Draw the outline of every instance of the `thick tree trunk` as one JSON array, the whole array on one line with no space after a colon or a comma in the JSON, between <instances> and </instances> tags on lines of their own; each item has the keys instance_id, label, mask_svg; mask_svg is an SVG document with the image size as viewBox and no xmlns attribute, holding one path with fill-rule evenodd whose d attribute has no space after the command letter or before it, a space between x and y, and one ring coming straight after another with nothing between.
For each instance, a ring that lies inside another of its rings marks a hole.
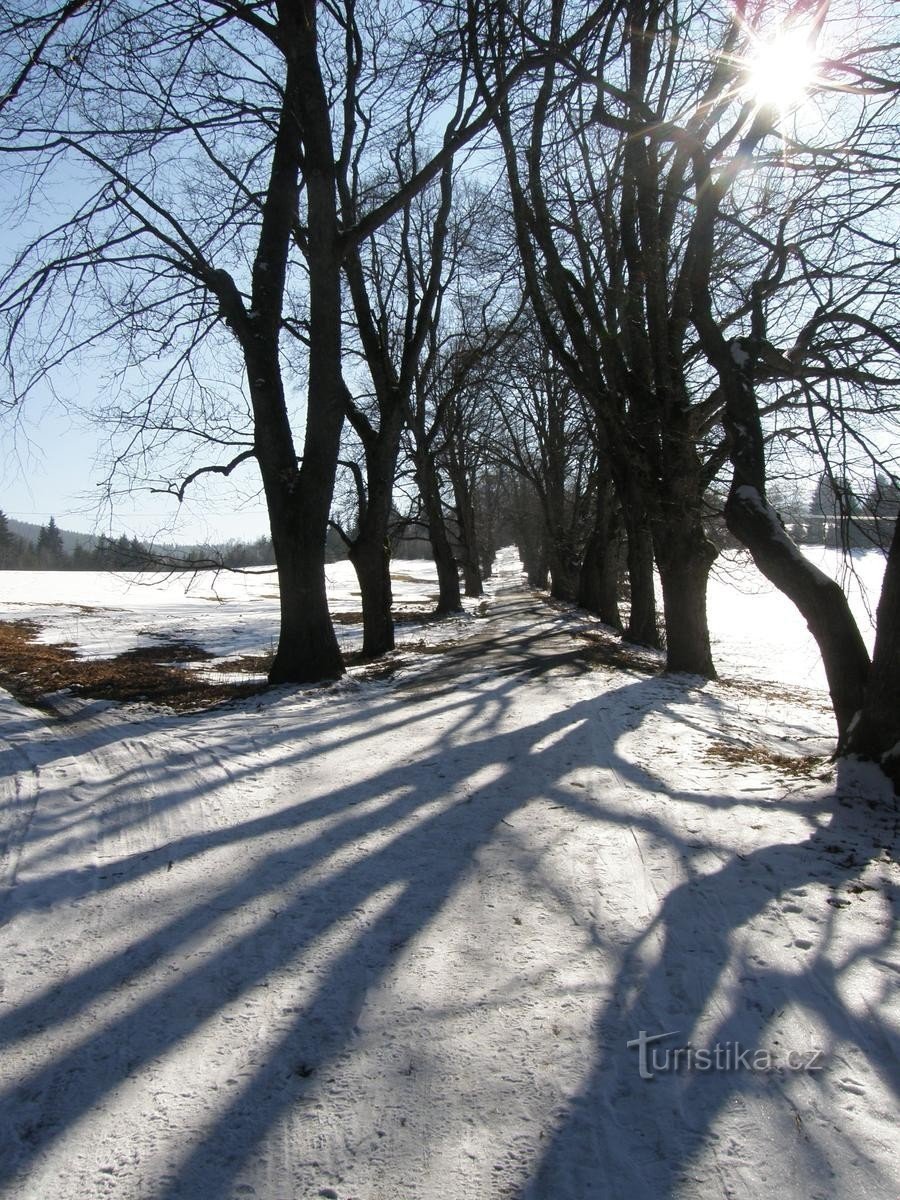
<instances>
[{"instance_id":1,"label":"thick tree trunk","mask_svg":"<svg viewBox=\"0 0 900 1200\"><path fill-rule=\"evenodd\" d=\"M659 648L660 642L655 598L653 546L648 519L643 508L630 507L626 504L624 508L624 521L627 539L627 561L630 595L630 614L625 636L628 641L653 648Z\"/></svg>"},{"instance_id":2,"label":"thick tree trunk","mask_svg":"<svg viewBox=\"0 0 900 1200\"><path fill-rule=\"evenodd\" d=\"M862 708L870 664L868 653L846 598L839 585L807 560L792 540L765 495L765 454L761 423L753 385L754 355L746 345L734 342L720 349L715 360L725 401L722 420L728 437L733 476L725 511L727 527L750 552L760 572L791 599L804 617L821 652L838 729L838 750L842 753L854 717Z\"/></svg>"},{"instance_id":3,"label":"thick tree trunk","mask_svg":"<svg viewBox=\"0 0 900 1200\"><path fill-rule=\"evenodd\" d=\"M569 545L566 539L551 532L549 540L550 544L549 557L550 589L551 595L556 599L571 602L576 601L578 595L579 575L579 563L573 556Z\"/></svg>"},{"instance_id":4,"label":"thick tree trunk","mask_svg":"<svg viewBox=\"0 0 900 1200\"><path fill-rule=\"evenodd\" d=\"M717 554L716 548L706 535L702 519L703 491L700 466L692 437L673 417L663 434L664 474L654 506L654 549L662 591L666 640L666 669L715 679L707 617L707 593L709 573Z\"/></svg>"},{"instance_id":5,"label":"thick tree trunk","mask_svg":"<svg viewBox=\"0 0 900 1200\"><path fill-rule=\"evenodd\" d=\"M896 521L877 610L876 640L861 713L848 732L847 750L878 761L893 782L896 791L900 792L900 521Z\"/></svg>"},{"instance_id":6,"label":"thick tree trunk","mask_svg":"<svg viewBox=\"0 0 900 1200\"><path fill-rule=\"evenodd\" d=\"M280 590L280 630L277 650L269 675L269 683L310 683L340 677L345 669L327 603L324 567L324 535L318 541L300 505L288 504L283 514L274 512L270 503L269 515Z\"/></svg>"},{"instance_id":7,"label":"thick tree trunk","mask_svg":"<svg viewBox=\"0 0 900 1200\"><path fill-rule=\"evenodd\" d=\"M479 598L484 595L484 591L482 575L476 559L470 559L467 552L460 565L462 569L464 594L469 598Z\"/></svg>"},{"instance_id":8,"label":"thick tree trunk","mask_svg":"<svg viewBox=\"0 0 900 1200\"><path fill-rule=\"evenodd\" d=\"M621 632L623 628L619 608L619 561L620 545L618 517L615 510L615 495L611 484L601 484L598 490L594 525L586 547L579 577L577 601L580 606L599 617L604 623Z\"/></svg>"},{"instance_id":9,"label":"thick tree trunk","mask_svg":"<svg viewBox=\"0 0 900 1200\"><path fill-rule=\"evenodd\" d=\"M325 547L344 414L341 363L341 271L329 100L319 66L314 2L307 0L295 9L285 9L287 75L252 278L253 306L238 326L246 361L255 421L255 448L267 501L280 587L281 626L278 647L269 675L270 683L312 682L341 676L344 667L327 606L325 582ZM279 349L286 268L296 221L298 174L302 164L306 199L310 345L307 413L302 466L298 467L280 372Z\"/></svg>"},{"instance_id":10,"label":"thick tree trunk","mask_svg":"<svg viewBox=\"0 0 900 1200\"><path fill-rule=\"evenodd\" d=\"M751 337L726 340L717 321L710 288L716 228L721 201L742 164L747 162L752 149L745 138L744 151L714 182L701 158L695 158L697 201L694 227L691 234L692 266L691 283L692 315L703 350L717 372L724 403L722 415L733 474L725 511L727 527L750 551L759 570L797 605L817 643L822 655L838 729L838 750L844 750L855 715L862 709L870 664L866 648L842 590L805 558L785 530L777 514L766 498L766 459L762 426L754 385L761 356L765 354L770 363L790 374L792 363L779 357L766 341L761 290L753 295Z\"/></svg>"},{"instance_id":11,"label":"thick tree trunk","mask_svg":"<svg viewBox=\"0 0 900 1200\"><path fill-rule=\"evenodd\" d=\"M784 529L776 512L755 487L735 482L725 508L727 527L749 550L760 572L790 598L802 614L821 652L838 729L839 751L843 748L853 718L862 709L869 666L868 654L846 598L839 585L806 559Z\"/></svg>"},{"instance_id":12,"label":"thick tree trunk","mask_svg":"<svg viewBox=\"0 0 900 1200\"><path fill-rule=\"evenodd\" d=\"M280 629L276 655L269 673L270 683L306 683L339 677L345 669L327 603L325 576L325 545L342 418L339 397L336 410L321 390L316 405L310 405L307 427L307 450L302 471L297 465L283 395L277 352L277 339L258 338L247 358L251 397L255 411L256 451L266 498L280 592Z\"/></svg>"},{"instance_id":13,"label":"thick tree trunk","mask_svg":"<svg viewBox=\"0 0 900 1200\"><path fill-rule=\"evenodd\" d=\"M667 535L659 538L656 556L663 598L666 638L666 670L676 672L686 672L712 679L716 677L711 651L707 615L707 590L709 573L717 552L700 527L675 530L670 527Z\"/></svg>"}]
</instances>

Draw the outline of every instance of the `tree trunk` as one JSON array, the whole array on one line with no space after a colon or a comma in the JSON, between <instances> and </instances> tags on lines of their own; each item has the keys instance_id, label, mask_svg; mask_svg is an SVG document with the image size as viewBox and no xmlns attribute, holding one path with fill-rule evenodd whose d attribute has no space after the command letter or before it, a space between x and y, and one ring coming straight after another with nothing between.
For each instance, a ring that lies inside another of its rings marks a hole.
<instances>
[{"instance_id":1,"label":"tree trunk","mask_svg":"<svg viewBox=\"0 0 900 1200\"><path fill-rule=\"evenodd\" d=\"M460 611L462 607L457 564L450 542L446 526L439 482L435 466L427 450L419 453L416 465L416 475L425 513L438 579L439 594L436 612L441 615Z\"/></svg>"},{"instance_id":2,"label":"tree trunk","mask_svg":"<svg viewBox=\"0 0 900 1200\"><path fill-rule=\"evenodd\" d=\"M784 529L776 512L759 491L749 485L734 483L724 511L728 528L749 550L758 568L775 586L789 597L801 612L821 652L838 729L838 748L841 753L853 719L862 708L869 667L868 653L843 592L837 584L806 559Z\"/></svg>"},{"instance_id":3,"label":"tree trunk","mask_svg":"<svg viewBox=\"0 0 900 1200\"><path fill-rule=\"evenodd\" d=\"M624 504L624 520L627 538L627 560L630 594L630 614L625 636L628 641L653 648L659 648L660 642L655 599L653 549L649 524L643 507L638 508Z\"/></svg>"},{"instance_id":4,"label":"tree trunk","mask_svg":"<svg viewBox=\"0 0 900 1200\"><path fill-rule=\"evenodd\" d=\"M669 526L658 540L656 558L662 589L666 636L666 667L667 671L691 673L713 680L716 676L711 651L707 615L707 590L709 573L717 552L700 527L691 527L677 531Z\"/></svg>"},{"instance_id":5,"label":"tree trunk","mask_svg":"<svg viewBox=\"0 0 900 1200\"><path fill-rule=\"evenodd\" d=\"M365 450L366 475L364 504L360 516L359 530L349 556L356 572L361 594L363 621L363 658L375 658L392 650L395 646L390 569L391 554L389 532L396 467L403 424L403 407L397 403L382 405L381 427L368 440Z\"/></svg>"},{"instance_id":6,"label":"tree trunk","mask_svg":"<svg viewBox=\"0 0 900 1200\"><path fill-rule=\"evenodd\" d=\"M281 384L276 339L267 341L260 337L247 357L251 397L255 413L256 451L266 499L280 594L280 630L276 654L269 675L269 683L307 683L340 677L345 669L327 603L325 575L325 546L342 419L339 399L337 411L326 403L324 392L320 392L317 405L310 404L307 425L307 449L302 470L297 467Z\"/></svg>"},{"instance_id":7,"label":"tree trunk","mask_svg":"<svg viewBox=\"0 0 900 1200\"><path fill-rule=\"evenodd\" d=\"M876 640L861 713L848 732L847 750L878 761L894 783L895 791L900 792L900 521L896 521L877 610Z\"/></svg>"},{"instance_id":8,"label":"tree trunk","mask_svg":"<svg viewBox=\"0 0 900 1200\"><path fill-rule=\"evenodd\" d=\"M271 683L312 682L341 676L344 666L327 605L325 581L325 547L344 415L341 352L341 270L329 101L319 66L314 4L309 0L290 13L288 71L253 274L253 308L243 327L242 340L255 419L255 447L267 500L280 587L281 625L278 648L268 677ZM286 266L296 220L298 168L302 165L306 201L310 344L306 427L302 465L298 468L280 372L279 347Z\"/></svg>"},{"instance_id":9,"label":"tree trunk","mask_svg":"<svg viewBox=\"0 0 900 1200\"><path fill-rule=\"evenodd\" d=\"M550 588L551 596L557 599L573 603L577 598L579 579L579 564L573 556L567 539L550 530L549 537L549 558Z\"/></svg>"},{"instance_id":10,"label":"tree trunk","mask_svg":"<svg viewBox=\"0 0 900 1200\"><path fill-rule=\"evenodd\" d=\"M580 606L599 617L604 623L621 632L623 627L619 610L619 529L614 488L610 482L602 481L598 484L594 525L585 552L579 577L577 601Z\"/></svg>"},{"instance_id":11,"label":"tree trunk","mask_svg":"<svg viewBox=\"0 0 900 1200\"><path fill-rule=\"evenodd\" d=\"M663 477L654 500L653 540L662 591L666 640L666 670L690 673L712 679L716 677L711 651L707 615L707 592L709 573L718 552L706 535L702 519L703 490L700 467L692 435L681 427L674 415L663 433Z\"/></svg>"},{"instance_id":12,"label":"tree trunk","mask_svg":"<svg viewBox=\"0 0 900 1200\"><path fill-rule=\"evenodd\" d=\"M479 563L476 522L471 490L464 466L458 461L458 457L451 449L449 474L455 502L458 525L458 534L461 552L459 564L462 570L465 595L471 598L480 598L484 593L482 576Z\"/></svg>"},{"instance_id":13,"label":"tree trunk","mask_svg":"<svg viewBox=\"0 0 900 1200\"><path fill-rule=\"evenodd\" d=\"M280 590L280 630L277 650L269 675L269 683L311 683L340 677L345 669L327 603L324 566L324 537L317 539L301 507L296 504L287 505L284 513L276 513L270 503L269 515Z\"/></svg>"},{"instance_id":14,"label":"tree trunk","mask_svg":"<svg viewBox=\"0 0 900 1200\"><path fill-rule=\"evenodd\" d=\"M752 349L733 341L722 350L715 346L714 357L725 401L722 420L728 437L733 476L725 511L727 527L750 552L761 573L790 598L802 614L821 652L838 729L838 751L843 752L853 718L862 708L870 664L868 653L846 598L839 585L807 560L790 537L765 495L765 453L761 423L753 383L755 359Z\"/></svg>"},{"instance_id":15,"label":"tree trunk","mask_svg":"<svg viewBox=\"0 0 900 1200\"><path fill-rule=\"evenodd\" d=\"M366 659L376 658L394 649L395 641L392 611L392 590L390 572L390 549L385 530L385 538L379 543L373 534L366 538L358 538L349 555L358 579L362 601L363 625L363 639L362 656Z\"/></svg>"}]
</instances>

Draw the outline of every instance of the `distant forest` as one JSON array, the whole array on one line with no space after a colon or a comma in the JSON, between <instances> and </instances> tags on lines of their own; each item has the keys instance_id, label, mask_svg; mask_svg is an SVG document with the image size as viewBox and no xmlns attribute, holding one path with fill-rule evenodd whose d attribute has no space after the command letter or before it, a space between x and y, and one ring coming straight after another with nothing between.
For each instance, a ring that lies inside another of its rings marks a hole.
<instances>
[{"instance_id":1,"label":"distant forest","mask_svg":"<svg viewBox=\"0 0 900 1200\"><path fill-rule=\"evenodd\" d=\"M39 527L34 535L17 533L4 513L0 510L0 570L28 570L135 571L159 569L188 570L201 566L235 568L246 568L270 565L273 561L271 539L264 536L251 543L233 541L213 546L155 546L125 535L115 538L106 535L74 537L61 531L52 515L47 524Z\"/></svg>"},{"instance_id":2,"label":"distant forest","mask_svg":"<svg viewBox=\"0 0 900 1200\"><path fill-rule=\"evenodd\" d=\"M274 561L271 537L262 536L253 541L229 540L223 543L186 545L146 543L135 537L77 534L61 529L53 516L42 527L11 520L0 509L0 570L28 570L118 571L224 569L234 570L271 567ZM426 538L417 535L411 524L398 517L393 532L397 555L406 558L427 557L430 548ZM346 542L334 528L327 537L327 560L336 561L347 557Z\"/></svg>"},{"instance_id":3,"label":"distant forest","mask_svg":"<svg viewBox=\"0 0 900 1200\"><path fill-rule=\"evenodd\" d=\"M136 537L74 534L59 528L53 516L41 527L10 521L0 509L0 570L49 570L118 571L224 569L238 570L272 566L274 559L271 537L262 536L251 542L232 540L219 544L185 545L144 543ZM778 502L782 524L796 543L847 549L886 548L891 528L900 513L900 489L885 476L879 475L869 495L860 498L843 482L824 473L807 503L798 496ZM541 538L533 545L535 529L540 527L540 515L528 496L508 501L509 515L484 549L486 558L491 558L498 537L516 542L533 585L546 586L546 549ZM390 533L392 557L406 559L432 557L427 527L414 517L404 519L395 511ZM347 558L347 536L334 527L328 532L326 557L329 562ZM738 546L719 515L710 522L709 535L720 548ZM447 529L453 549L459 552L458 515L452 510L447 512Z\"/></svg>"}]
</instances>

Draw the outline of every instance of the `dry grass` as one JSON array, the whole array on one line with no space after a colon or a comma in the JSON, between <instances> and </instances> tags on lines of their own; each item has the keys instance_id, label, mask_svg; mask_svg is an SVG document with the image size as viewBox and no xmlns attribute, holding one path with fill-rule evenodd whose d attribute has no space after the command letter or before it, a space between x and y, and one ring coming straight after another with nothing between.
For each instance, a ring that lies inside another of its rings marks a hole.
<instances>
[{"instance_id":1,"label":"dry grass","mask_svg":"<svg viewBox=\"0 0 900 1200\"><path fill-rule=\"evenodd\" d=\"M705 757L737 765L752 764L770 767L792 775L804 778L830 778L830 767L828 758L818 755L791 755L774 752L764 747L731 743L714 742L705 749Z\"/></svg>"},{"instance_id":2,"label":"dry grass","mask_svg":"<svg viewBox=\"0 0 900 1200\"><path fill-rule=\"evenodd\" d=\"M0 683L19 699L30 704L40 705L47 694L65 689L78 696L129 702L139 701L157 703L179 710L203 708L261 691L259 684L221 683L206 680L184 664L204 661L212 656L201 647L191 642L172 640L158 646L137 648L108 659L82 659L70 643L43 644L37 640L41 630L35 622L25 619L0 623Z\"/></svg>"},{"instance_id":3,"label":"dry grass","mask_svg":"<svg viewBox=\"0 0 900 1200\"><path fill-rule=\"evenodd\" d=\"M395 626L407 624L421 624L430 623L441 619L431 610L393 610L393 618ZM363 613L359 610L346 611L334 612L330 615L334 624L345 625L363 625Z\"/></svg>"},{"instance_id":4,"label":"dry grass","mask_svg":"<svg viewBox=\"0 0 900 1200\"><path fill-rule=\"evenodd\" d=\"M589 648L584 657L593 664L598 664L648 675L660 674L663 665L660 659L649 652L629 643L617 640L613 635L588 630L574 631L572 636L587 642Z\"/></svg>"}]
</instances>

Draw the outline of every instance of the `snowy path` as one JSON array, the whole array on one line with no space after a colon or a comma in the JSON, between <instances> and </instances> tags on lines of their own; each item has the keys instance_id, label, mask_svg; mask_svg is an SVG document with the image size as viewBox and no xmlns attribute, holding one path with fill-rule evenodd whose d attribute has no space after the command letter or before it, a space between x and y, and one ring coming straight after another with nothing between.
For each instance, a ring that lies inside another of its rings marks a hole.
<instances>
[{"instance_id":1,"label":"snowy path","mask_svg":"<svg viewBox=\"0 0 900 1200\"><path fill-rule=\"evenodd\" d=\"M0 694L3 928L0 932L0 1195L19 1200L219 1200L225 1198L379 1200L531 1200L896 1197L897 987L900 963L890 912L898 880L883 851L897 831L886 798L862 769L835 783L788 772L779 761L721 760L715 746L778 745L784 727L813 746L830 731L826 717L779 694L642 674L593 664L570 616L508 590L468 641L385 684L346 683L317 693L276 692L221 712L179 717L89 703L52 722ZM662 1070L642 1080L634 1040L641 1032L678 1034L659 1045L822 1052L821 1071Z\"/></svg>"}]
</instances>

